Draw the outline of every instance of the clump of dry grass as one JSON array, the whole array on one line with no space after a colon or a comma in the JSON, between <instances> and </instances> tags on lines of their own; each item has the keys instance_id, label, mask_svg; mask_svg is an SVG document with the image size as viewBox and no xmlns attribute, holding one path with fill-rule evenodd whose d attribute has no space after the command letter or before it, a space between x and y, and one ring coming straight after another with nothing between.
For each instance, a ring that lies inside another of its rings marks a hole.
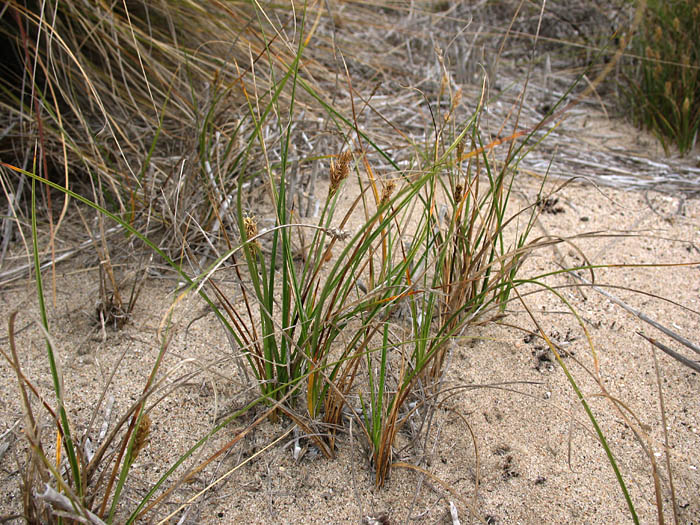
<instances>
[{"instance_id":1,"label":"clump of dry grass","mask_svg":"<svg viewBox=\"0 0 700 525\"><path fill-rule=\"evenodd\" d=\"M223 205L236 177L248 167L255 169L255 150L245 150L249 130L241 119L246 113L246 92L271 89L283 63L293 56L273 27L254 9L243 5L159 3L92 4L88 7L74 2L47 2L41 6L8 1L0 19L0 30L12 53L5 66L1 112L6 123L3 142L13 146L3 160L26 168L36 143L38 150L37 173L96 201L145 233L161 232L161 246L176 253L185 245L198 252L204 228L211 242L215 223L228 220ZM69 202L54 203L47 192L46 204L58 230L65 216ZM255 68L267 48L275 57L269 68ZM295 16L282 10L281 31ZM11 180L9 188L18 188Z\"/></svg>"}]
</instances>

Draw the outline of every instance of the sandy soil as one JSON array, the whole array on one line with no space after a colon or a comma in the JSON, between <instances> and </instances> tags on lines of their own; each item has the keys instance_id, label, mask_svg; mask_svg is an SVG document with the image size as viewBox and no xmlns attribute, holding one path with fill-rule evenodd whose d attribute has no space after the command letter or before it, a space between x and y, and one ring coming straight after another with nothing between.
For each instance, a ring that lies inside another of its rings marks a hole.
<instances>
[{"instance_id":1,"label":"sandy soil","mask_svg":"<svg viewBox=\"0 0 700 525\"><path fill-rule=\"evenodd\" d=\"M627 506L612 469L588 419L563 372L541 340L506 324L533 331L534 325L519 302L512 302L503 323L473 329L453 345L444 387L455 389L436 409L426 440L426 455L418 455L409 427L398 439L395 460L418 465L431 475L395 467L384 489L375 489L364 443L356 425L340 435L337 458L329 460L309 449L298 461L293 458L293 433L289 421L261 424L179 490L151 517L154 523L174 511L173 524L184 515L176 503L189 501L182 523L373 523L366 517L387 517L387 523L451 523L450 502L455 505L462 523L631 523ZM572 183L557 194L558 202L542 217L534 235L572 236L589 231L611 234L559 245L559 253L543 250L529 259L521 275L532 276L552 271L563 257L568 265L580 263L582 254L593 264L640 265L596 270L596 283L624 287L605 289L673 331L693 339L700 333L700 202L657 193L627 192ZM601 385L626 408L617 410L586 370L594 371L593 351L577 321L561 300L546 291L524 297L543 330L571 353L564 360L592 408L621 469L642 524L657 521L651 458L658 469L666 521L673 519L652 345L635 333L641 331L686 354L692 354L594 290L565 288L560 291L581 317L597 356ZM89 258L58 265L56 304L49 309L52 337L60 356L68 407L77 436L81 436L111 369L118 367L108 394L114 397L110 423L138 396L159 351L159 326L176 296L177 280L150 275L130 323L121 332L103 331L93 324L98 278ZM240 373L222 327L196 296L176 305L171 340L164 362L164 385L176 385L151 412L150 445L139 456L127 489L127 506L143 495L165 470L218 420L256 397L254 388ZM700 523L700 376L658 351L669 436L670 457L681 524ZM12 370L3 359L0 363L0 442L8 446L0 459L0 515L7 516L20 511L20 468L26 456L19 399ZM7 320L10 310L19 309L17 343L24 372L52 403L45 348L36 325L38 310L31 282L0 289L0 318ZM255 408L220 432L188 465L200 461L232 439L262 411ZM518 205L535 197L540 181L524 175L518 182ZM106 416L101 405L91 431L94 440ZM548 284L574 284L571 277L548 278ZM651 263L694 263L686 266L645 266ZM222 480L201 496L194 497L222 476ZM633 431L622 416L637 420ZM50 429L50 420L42 413L41 422ZM7 352L8 340L3 336L0 345ZM638 440L652 453L648 458Z\"/></svg>"}]
</instances>

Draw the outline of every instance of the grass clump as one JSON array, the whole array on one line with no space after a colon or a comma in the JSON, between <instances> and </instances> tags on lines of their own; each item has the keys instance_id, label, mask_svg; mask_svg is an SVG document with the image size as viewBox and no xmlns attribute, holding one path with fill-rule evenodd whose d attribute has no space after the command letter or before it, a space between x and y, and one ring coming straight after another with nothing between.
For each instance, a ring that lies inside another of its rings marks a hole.
<instances>
[{"instance_id":1,"label":"grass clump","mask_svg":"<svg viewBox=\"0 0 700 525\"><path fill-rule=\"evenodd\" d=\"M682 155L687 153L695 146L700 125L700 23L700 3L696 0L681 0L667 1L649 0L645 17L632 42L632 50L639 58L627 64L625 80L625 98L635 122L653 132L662 143L667 155L670 151L670 145L675 144Z\"/></svg>"},{"instance_id":2,"label":"grass clump","mask_svg":"<svg viewBox=\"0 0 700 525\"><path fill-rule=\"evenodd\" d=\"M478 111L467 127L449 144L436 143L431 149L442 154L423 168L429 175L421 191L420 220L403 256L409 258L410 264L403 285L408 314L407 327L388 322L381 324L382 341L375 350L366 354L369 387L365 397L360 394L365 431L370 443L377 487L383 485L392 465L392 450L398 434L418 408L431 408L441 394L442 379L451 342L484 317L491 320L499 316L499 311L507 302L514 277L525 256L534 246L525 246L534 215L530 216L523 227L512 222L521 212L510 216L505 213L514 176L509 168L516 157L510 155L497 171L479 148ZM469 138L474 149L466 154L464 144ZM406 333L403 337L396 335L397 331Z\"/></svg>"}]
</instances>

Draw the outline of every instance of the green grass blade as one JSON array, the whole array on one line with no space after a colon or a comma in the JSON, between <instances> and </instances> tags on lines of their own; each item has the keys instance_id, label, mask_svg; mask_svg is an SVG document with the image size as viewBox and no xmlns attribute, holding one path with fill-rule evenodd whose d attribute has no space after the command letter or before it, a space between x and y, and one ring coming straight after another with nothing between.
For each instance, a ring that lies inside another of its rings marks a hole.
<instances>
[{"instance_id":1,"label":"green grass blade","mask_svg":"<svg viewBox=\"0 0 700 525\"><path fill-rule=\"evenodd\" d=\"M81 499L83 492L83 482L81 478L79 465L71 434L71 430L64 404L62 382L58 369L53 348L49 337L50 331L46 309L43 289L39 255L36 201L36 180L44 180L32 173L24 172L32 178L31 203L31 214L33 257L36 287L42 325L45 331L46 350L50 368L62 429L61 429L71 471L75 485L75 491Z\"/></svg>"}]
</instances>

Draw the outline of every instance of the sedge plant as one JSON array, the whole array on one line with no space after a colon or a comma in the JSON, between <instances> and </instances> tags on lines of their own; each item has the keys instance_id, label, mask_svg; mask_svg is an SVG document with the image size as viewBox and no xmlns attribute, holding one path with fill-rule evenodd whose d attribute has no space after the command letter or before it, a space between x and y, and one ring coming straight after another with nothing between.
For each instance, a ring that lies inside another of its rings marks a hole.
<instances>
[{"instance_id":1,"label":"sedge plant","mask_svg":"<svg viewBox=\"0 0 700 525\"><path fill-rule=\"evenodd\" d=\"M386 323L381 330L382 342L374 351L366 354L369 389L362 406L366 433L370 441L378 487L383 484L390 470L393 446L398 433L416 408L406 411L407 401L418 398L416 388L432 401L438 395L450 341L486 314L494 318L507 301L513 277L533 246L527 244L528 233L532 227L535 214L526 215L524 226L516 221L526 209L507 217L506 208L513 177L506 168L492 172L489 158L484 155L462 167L464 137L471 131L476 138L476 117L448 148L440 162L428 169L429 174L423 187L421 217L404 255L410 259L409 271L403 274L404 295L409 315L409 338L389 341L390 331ZM515 231L515 243L505 237ZM391 365L396 372L391 380L388 371ZM388 353L387 346L395 350Z\"/></svg>"}]
</instances>

